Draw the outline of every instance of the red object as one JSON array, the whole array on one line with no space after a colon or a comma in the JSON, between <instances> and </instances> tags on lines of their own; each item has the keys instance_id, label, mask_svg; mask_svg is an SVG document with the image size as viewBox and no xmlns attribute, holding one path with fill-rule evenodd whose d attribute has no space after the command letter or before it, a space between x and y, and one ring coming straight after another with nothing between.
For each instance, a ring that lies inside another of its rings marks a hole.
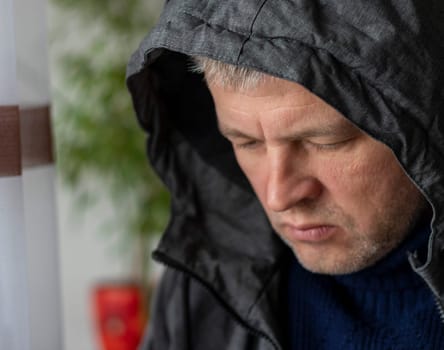
<instances>
[{"instance_id":1,"label":"red object","mask_svg":"<svg viewBox=\"0 0 444 350\"><path fill-rule=\"evenodd\" d=\"M139 286L132 284L104 284L96 287L93 292L93 311L95 320L103 350L136 350L141 340L144 330L146 322L146 316L144 294Z\"/></svg>"}]
</instances>

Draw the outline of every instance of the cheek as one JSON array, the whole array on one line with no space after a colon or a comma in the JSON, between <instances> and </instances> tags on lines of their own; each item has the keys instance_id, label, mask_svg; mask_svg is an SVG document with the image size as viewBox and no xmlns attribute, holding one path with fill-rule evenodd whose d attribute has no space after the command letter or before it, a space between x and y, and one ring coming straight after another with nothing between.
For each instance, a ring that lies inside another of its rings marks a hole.
<instances>
[{"instance_id":1,"label":"cheek","mask_svg":"<svg viewBox=\"0 0 444 350\"><path fill-rule=\"evenodd\" d=\"M348 189L357 195L364 193L371 196L380 192L385 192L387 187L391 188L400 177L405 176L396 159L389 148L377 141L366 137L360 141L352 151L336 160L336 166L331 166L331 172L337 181L342 184L343 189Z\"/></svg>"},{"instance_id":2,"label":"cheek","mask_svg":"<svg viewBox=\"0 0 444 350\"><path fill-rule=\"evenodd\" d=\"M330 193L333 199L339 207L353 219L355 223L361 230L366 231L387 216L387 212L400 205L399 194L400 189L404 189L408 192L414 191L414 186L407 177L394 156L389 149L384 146L377 144L370 148L366 148L361 154L365 154L365 157L356 156L343 163L337 167L331 167L331 172L334 178L331 184Z\"/></svg>"},{"instance_id":3,"label":"cheek","mask_svg":"<svg viewBox=\"0 0 444 350\"><path fill-rule=\"evenodd\" d=\"M355 159L341 159L340 161L336 160L327 161L318 167L319 171L319 178L326 190L326 194L331 197L336 201L343 202L341 201L354 200L354 196L360 196L372 185L369 180L368 174L371 169L364 163Z\"/></svg>"},{"instance_id":4,"label":"cheek","mask_svg":"<svg viewBox=\"0 0 444 350\"><path fill-rule=\"evenodd\" d=\"M386 199L388 192L393 191L393 188L399 179L398 175L401 170L397 165L396 161L389 151L381 150L377 148L376 151L361 148L356 151L340 158L332 159L324 163L322 170L322 181L326 189L326 194L330 200L350 214L360 216L371 215L374 208L379 207Z\"/></svg>"}]
</instances>

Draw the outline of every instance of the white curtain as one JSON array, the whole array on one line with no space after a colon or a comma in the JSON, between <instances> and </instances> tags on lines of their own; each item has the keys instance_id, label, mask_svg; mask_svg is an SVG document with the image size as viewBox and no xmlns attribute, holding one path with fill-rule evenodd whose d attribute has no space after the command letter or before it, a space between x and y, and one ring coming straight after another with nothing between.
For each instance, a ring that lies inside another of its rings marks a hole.
<instances>
[{"instance_id":1,"label":"white curtain","mask_svg":"<svg viewBox=\"0 0 444 350\"><path fill-rule=\"evenodd\" d=\"M46 21L46 4L44 0L0 0L0 349L17 350L62 350L62 332L57 233L56 228L55 181L50 124Z\"/></svg>"}]
</instances>

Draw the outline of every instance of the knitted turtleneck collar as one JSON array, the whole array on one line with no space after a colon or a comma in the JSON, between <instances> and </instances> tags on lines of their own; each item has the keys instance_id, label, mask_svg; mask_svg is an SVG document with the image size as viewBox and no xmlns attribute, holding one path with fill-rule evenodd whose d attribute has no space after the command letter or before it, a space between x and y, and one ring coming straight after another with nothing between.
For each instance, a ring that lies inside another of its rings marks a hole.
<instances>
[{"instance_id":1,"label":"knitted turtleneck collar","mask_svg":"<svg viewBox=\"0 0 444 350\"><path fill-rule=\"evenodd\" d=\"M420 229L414 231L399 247L373 266L352 274L339 276L329 276L310 273L300 266L295 258L290 269L287 300L288 304L288 326L290 349L306 350L311 349L345 350L358 349L368 350L391 349L440 349L444 341L443 328L431 294L424 282L412 270L407 258L407 252L420 251L427 246L428 229Z\"/></svg>"}]
</instances>

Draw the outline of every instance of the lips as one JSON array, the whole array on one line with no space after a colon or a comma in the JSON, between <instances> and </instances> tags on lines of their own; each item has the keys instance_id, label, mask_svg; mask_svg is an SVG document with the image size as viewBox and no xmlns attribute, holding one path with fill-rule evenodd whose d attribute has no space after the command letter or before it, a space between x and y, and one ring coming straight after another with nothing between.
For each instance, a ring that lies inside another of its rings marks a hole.
<instances>
[{"instance_id":1,"label":"lips","mask_svg":"<svg viewBox=\"0 0 444 350\"><path fill-rule=\"evenodd\" d=\"M289 239L293 241L303 241L309 243L313 243L326 241L335 234L337 230L336 226L329 225L315 224L307 224L305 225L298 225L300 226L288 225L286 226L285 231Z\"/></svg>"}]
</instances>

